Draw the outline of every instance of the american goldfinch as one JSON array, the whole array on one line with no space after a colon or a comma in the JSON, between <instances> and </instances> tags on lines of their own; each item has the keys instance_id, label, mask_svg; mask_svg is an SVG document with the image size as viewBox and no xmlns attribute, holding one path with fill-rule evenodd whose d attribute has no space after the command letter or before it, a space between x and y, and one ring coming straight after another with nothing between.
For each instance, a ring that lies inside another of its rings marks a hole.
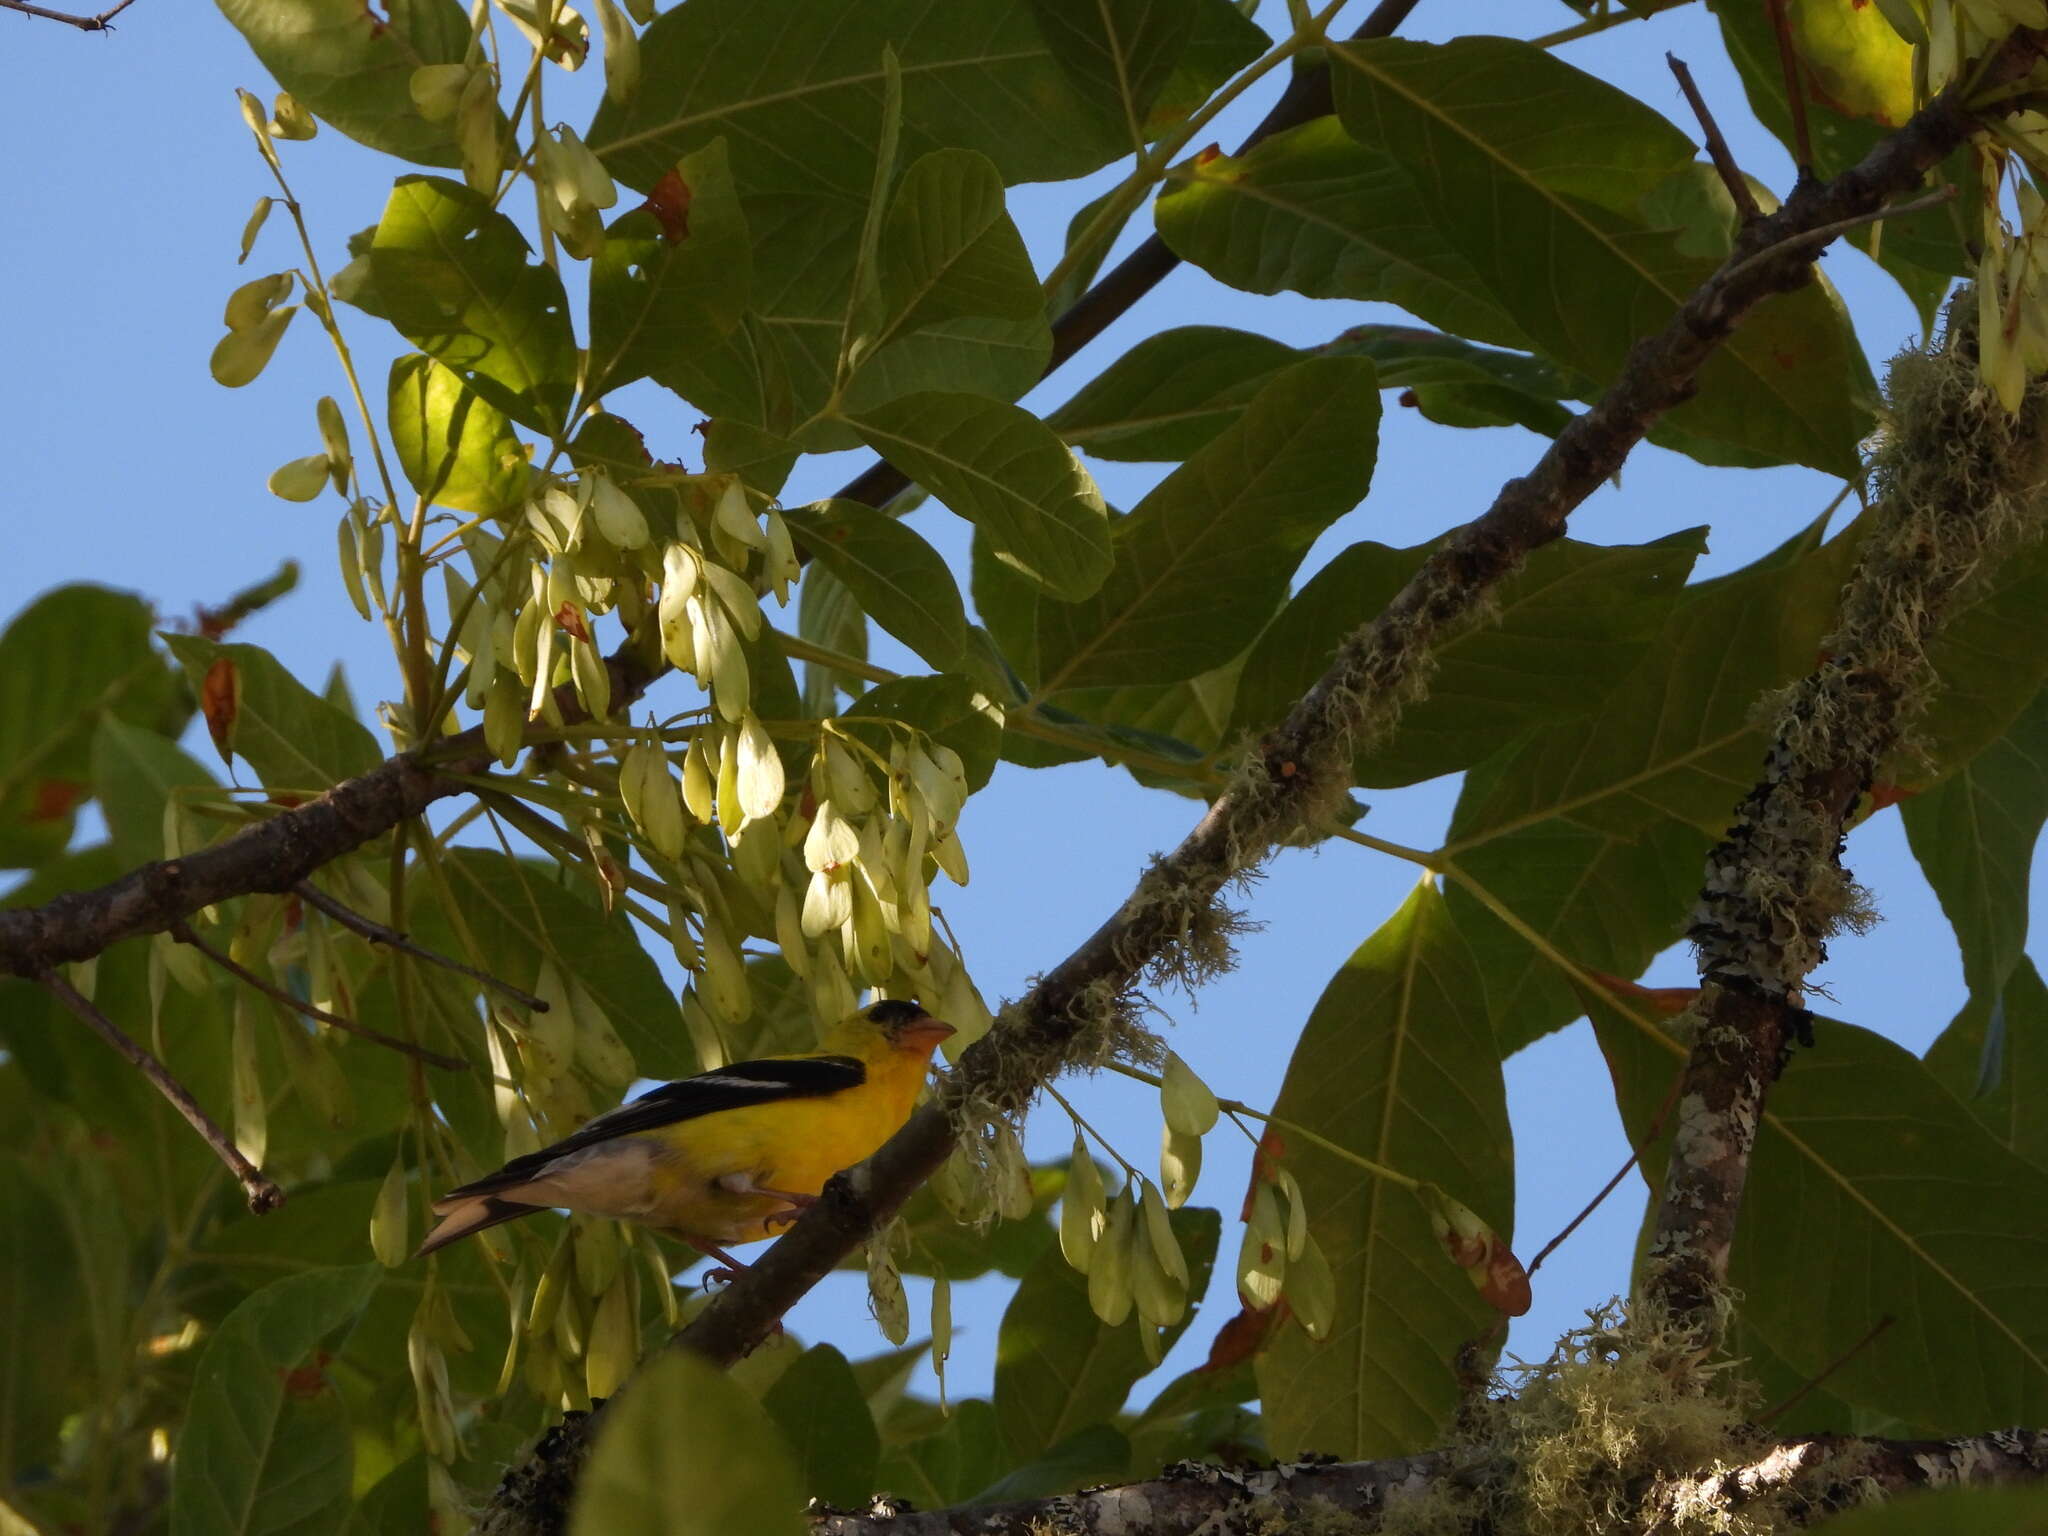
<instances>
[{"instance_id":1,"label":"american goldfinch","mask_svg":"<svg viewBox=\"0 0 2048 1536\"><path fill-rule=\"evenodd\" d=\"M498 1171L449 1192L433 1205L442 1220L421 1244L416 1258L487 1227L551 1208L631 1220L669 1231L733 1269L742 1268L719 1245L761 1240L813 1202L832 1175L872 1154L906 1121L929 1069L931 1051L955 1030L910 1001L886 1000L855 1013L826 1030L821 1051L740 1062L660 1087L591 1120L564 1140L512 1160Z\"/></svg>"}]
</instances>

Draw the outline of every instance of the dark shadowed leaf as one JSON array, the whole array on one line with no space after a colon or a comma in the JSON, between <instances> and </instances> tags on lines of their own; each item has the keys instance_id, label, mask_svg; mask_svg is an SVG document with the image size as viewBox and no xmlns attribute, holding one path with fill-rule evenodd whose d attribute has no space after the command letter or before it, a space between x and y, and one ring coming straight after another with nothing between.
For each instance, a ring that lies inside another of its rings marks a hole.
<instances>
[{"instance_id":1,"label":"dark shadowed leaf","mask_svg":"<svg viewBox=\"0 0 2048 1536\"><path fill-rule=\"evenodd\" d=\"M1177 682L1228 662L1242 650L1276 607L1296 566L1316 536L1366 495L1376 458L1379 399L1373 366L1356 358L1316 358L1297 364L1268 381L1238 419L1146 496L1133 512L1113 526L1114 567L1096 594L1082 603L1039 602L1036 663L1041 698L1067 688Z\"/></svg>"},{"instance_id":2,"label":"dark shadowed leaf","mask_svg":"<svg viewBox=\"0 0 2048 1536\"><path fill-rule=\"evenodd\" d=\"M874 1477L881 1444L862 1389L843 1355L828 1343L809 1348L782 1373L762 1397L762 1406L776 1423L799 1468L798 1488L810 1497L846 1508L860 1506L874 1490Z\"/></svg>"},{"instance_id":3,"label":"dark shadowed leaf","mask_svg":"<svg viewBox=\"0 0 2048 1536\"><path fill-rule=\"evenodd\" d=\"M1473 959L1432 882L1425 881L1339 971L1318 1001L1297 1044L1273 1112L1364 1157L1437 1184L1507 1237L1513 1231L1513 1155L1499 1060ZM1313 1234L1336 1275L1335 1325L1320 1344L1292 1323L1281 1325L1255 1363L1268 1434L1276 1446L1311 1446L1350 1459L1406 1454L1432 1444L1457 1407L1461 1391L1451 1364L1464 1344L1483 1335L1498 1317L1445 1254L1417 1197L1284 1132L1284 1165L1300 1181Z\"/></svg>"},{"instance_id":4,"label":"dark shadowed leaf","mask_svg":"<svg viewBox=\"0 0 2048 1536\"><path fill-rule=\"evenodd\" d=\"M319 1269L277 1280L236 1308L208 1343L195 1372L191 1415L179 1436L172 1474L170 1528L174 1536L329 1532L338 1530L349 1513L353 1456L347 1412L337 1389L316 1363L315 1348L329 1335L351 1324L383 1277L381 1266L362 1265L339 1269Z\"/></svg>"},{"instance_id":5,"label":"dark shadowed leaf","mask_svg":"<svg viewBox=\"0 0 2048 1536\"><path fill-rule=\"evenodd\" d=\"M869 617L935 668L943 669L959 663L965 640L965 614L958 588L943 558L924 539L900 521L849 500L835 499L783 513L799 543L843 583Z\"/></svg>"},{"instance_id":6,"label":"dark shadowed leaf","mask_svg":"<svg viewBox=\"0 0 2048 1536\"><path fill-rule=\"evenodd\" d=\"M2032 960L2023 953L1996 993L1977 993L1929 1047L1924 1060L1932 1074L1973 1112L2001 1142L2036 1165L2048 1170L2048 1118L2040 1110L2048 1098L2048 992Z\"/></svg>"}]
</instances>

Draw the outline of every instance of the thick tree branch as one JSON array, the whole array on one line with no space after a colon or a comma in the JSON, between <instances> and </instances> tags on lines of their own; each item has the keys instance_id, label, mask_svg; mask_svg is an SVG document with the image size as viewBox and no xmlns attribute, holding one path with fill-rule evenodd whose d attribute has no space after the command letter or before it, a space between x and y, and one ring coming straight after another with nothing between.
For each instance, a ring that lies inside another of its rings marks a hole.
<instances>
[{"instance_id":1,"label":"thick tree branch","mask_svg":"<svg viewBox=\"0 0 2048 1536\"><path fill-rule=\"evenodd\" d=\"M1249 1471L1183 1462L1155 1480L1035 1501L934 1511L899 1511L886 1499L865 1513L828 1512L812 1518L812 1536L1116 1536L1187 1536L1191 1532L1281 1529L1332 1512L1354 1518L1358 1532L1373 1531L1387 1506L1428 1496L1455 1479L1466 1492L1509 1483L1514 1469L1501 1465L1474 1474L1437 1452L1379 1462L1287 1464ZM2048 1477L2048 1431L2006 1430L1947 1441L1894 1441L1836 1436L1799 1437L1750 1448L1737 1465L1713 1473L1672 1476L1648 1494L1639 1529L1679 1529L1668 1517L1682 1510L1701 1526L1708 1511L1732 1513L1766 1498L1777 1500L1793 1526L1810 1525L1862 1501L1872 1485L1891 1494L1926 1488L2038 1481Z\"/></svg>"},{"instance_id":2,"label":"thick tree branch","mask_svg":"<svg viewBox=\"0 0 2048 1536\"><path fill-rule=\"evenodd\" d=\"M1610 389L1562 431L1529 474L1505 485L1486 514L1451 535L1377 617L1352 633L1323 674L1178 847L1157 862L1123 905L1080 947L1001 1013L996 1029L967 1052L941 1092L867 1163L841 1174L785 1236L678 1334L674 1342L721 1364L741 1358L772 1330L783 1314L868 1235L886 1223L948 1154L961 1112L1014 1109L1054 1072L1106 1004L1171 958L1189 916L1301 827L1314 827L1348 789L1352 748L1361 737L1391 728L1405 699L1424 684L1430 643L1441 630L1482 610L1486 597L1531 551L1563 535L1569 513L1616 471L1657 419L1692 396L1699 369L1746 314L1766 298L1805 284L1829 226L1875 213L1892 197L1918 188L1927 172L1967 139L1977 122L1957 91L1939 97L1832 182L1802 184L1778 211L1743 230L1728 258L1660 332L1637 343ZM508 1475L480 1529L495 1536L559 1530L567 1513L536 1492L569 1487L603 1410L549 1435L545 1452ZM2036 39L2019 33L1986 68L1991 79L2015 79L2036 57Z\"/></svg>"}]
</instances>

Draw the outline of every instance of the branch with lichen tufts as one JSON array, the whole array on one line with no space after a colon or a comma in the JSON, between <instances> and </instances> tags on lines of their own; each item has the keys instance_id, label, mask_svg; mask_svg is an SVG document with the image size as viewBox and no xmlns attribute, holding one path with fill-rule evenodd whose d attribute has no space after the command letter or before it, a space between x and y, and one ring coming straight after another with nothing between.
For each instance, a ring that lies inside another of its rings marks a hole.
<instances>
[{"instance_id":1,"label":"branch with lichen tufts","mask_svg":"<svg viewBox=\"0 0 2048 1536\"><path fill-rule=\"evenodd\" d=\"M1980 120L1956 90L1935 99L1858 163L1829 182L1802 184L1777 212L1745 228L1728 258L1658 333L1639 340L1611 388L1561 432L1528 475L1506 483L1487 512L1451 535L1379 614L1345 640L1324 674L1261 742L1183 842L1152 865L1128 899L1087 941L1000 1012L995 1029L968 1051L940 1093L869 1161L838 1176L786 1235L672 1341L722 1365L741 1359L776 1327L783 1314L894 1214L947 1157L961 1126L987 1114L1014 1112L1058 1072L1098 1057L1127 1031L1134 990L1146 975L1177 976L1196 969L1177 945L1190 931L1215 935L1224 887L1255 872L1278 846L1327 825L1348 794L1354 752L1394 727L1405 704L1427 688L1431 647L1439 635L1484 614L1498 585L1535 549L1564 535L1569 513L1613 474L1661 416L1691 398L1700 368L1757 303L1812 281L1814 257L1848 227L1879 214L1889 198L1916 191L1928 171L1973 134ZM510 1470L479 1527L488 1536L549 1536L566 1527L565 1495L604 1416L601 1410L549 1436L527 1464ZM2021 76L2036 58L2038 39L2022 32L1984 65L1978 87Z\"/></svg>"},{"instance_id":2,"label":"branch with lichen tufts","mask_svg":"<svg viewBox=\"0 0 2048 1536\"><path fill-rule=\"evenodd\" d=\"M1703 985L1691 1011L1697 1028L1681 1091L1670 1169L1657 1222L1649 1290L1672 1314L1692 1317L1701 1348L1712 1347L1720 1330L1712 1300L1724 1279L1763 1101L1792 1039L1811 1043L1802 992L1834 933L1867 927L1871 910L1840 858L1849 820L1889 757L1920 751L1911 731L1939 683L1926 654L1943 621L1984 563L2048 529L2047 383L2032 385L2015 417L1978 383L1973 294L1967 289L1951 306L1946 334L1931 350L1902 353L1890 370L1886 427L1872 464L1876 503L1863 519L1863 541L1821 664L1776 699L1773 738L1762 773L1709 858L1691 928Z\"/></svg>"},{"instance_id":3,"label":"branch with lichen tufts","mask_svg":"<svg viewBox=\"0 0 2048 1536\"><path fill-rule=\"evenodd\" d=\"M1042 1500L931 1511L901 1509L887 1499L860 1513L826 1512L811 1519L812 1536L1038 1536L1051 1530L1067 1536L1178 1536L1198 1530L1332 1530L1356 1536L1459 1528L1432 1523L1426 1513L1455 1481L1460 1502L1479 1502L1511 1480L1507 1466L1460 1471L1446 1452L1372 1462L1295 1462L1248 1470L1181 1462L1156 1479ZM1900 1441L1817 1434L1752 1445L1734 1462L1656 1481L1631 1529L1734 1532L1800 1529L1881 1496L1937 1488L2036 1482L2048 1477L2048 1431L2013 1429L1944 1441Z\"/></svg>"}]
</instances>

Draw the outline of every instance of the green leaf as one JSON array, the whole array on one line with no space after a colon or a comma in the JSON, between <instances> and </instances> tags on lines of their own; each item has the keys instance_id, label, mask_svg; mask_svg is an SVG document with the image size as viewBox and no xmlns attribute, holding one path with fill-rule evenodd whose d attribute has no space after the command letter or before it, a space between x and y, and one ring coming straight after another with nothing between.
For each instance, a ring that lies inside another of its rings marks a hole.
<instances>
[{"instance_id":1,"label":"green leaf","mask_svg":"<svg viewBox=\"0 0 2048 1536\"><path fill-rule=\"evenodd\" d=\"M1000 713L982 694L972 679L957 673L944 673L926 677L907 677L876 686L849 707L840 718L885 754L892 734L872 727L860 729L861 720L883 718L908 722L959 754L971 789L979 791L992 775L1002 734Z\"/></svg>"},{"instance_id":2,"label":"green leaf","mask_svg":"<svg viewBox=\"0 0 2048 1536\"><path fill-rule=\"evenodd\" d=\"M456 182L436 177L408 176L398 179L367 250L335 279L339 296L389 321L415 346L461 374L482 397L514 420L544 433L567 435L567 413L577 373L577 352L560 279L549 266L531 261L525 238L507 216L492 209L487 198Z\"/></svg>"},{"instance_id":3,"label":"green leaf","mask_svg":"<svg viewBox=\"0 0 2048 1536\"><path fill-rule=\"evenodd\" d=\"M1977 1486L1910 1490L1875 1505L1857 1508L1823 1522L1818 1528L1830 1536L1924 1536L1933 1531L1945 1536L2037 1536L2048 1527L2048 1491L2036 1486Z\"/></svg>"},{"instance_id":4,"label":"green leaf","mask_svg":"<svg viewBox=\"0 0 2048 1536\"><path fill-rule=\"evenodd\" d=\"M1160 332L1140 342L1046 420L1074 447L1111 460L1177 460L1190 456L1236 419L1264 381L1311 354L1258 334L1211 326L1190 326ZM1457 338L1409 326L1361 325L1350 329L1312 355L1366 357L1375 362L1381 390L1402 389L1404 401L1439 423L1462 426L1518 424L1553 435L1571 414L1560 402L1584 391L1583 385L1539 358L1474 345Z\"/></svg>"},{"instance_id":5,"label":"green leaf","mask_svg":"<svg viewBox=\"0 0 2048 1536\"><path fill-rule=\"evenodd\" d=\"M1431 648L1436 667L1427 696L1405 707L1395 734L1360 758L1359 782L1376 788L1407 784L1473 765L1519 730L1590 712L1639 663L1671 612L1693 563L1705 547L1705 529L1690 529L1645 545L1604 547L1562 539L1538 549L1501 587L1487 623L1464 627ZM1344 638L1379 613L1421 565L1435 544L1399 550L1366 541L1343 550L1306 583L1259 638L1244 665L1226 738L1267 730L1325 669Z\"/></svg>"},{"instance_id":6,"label":"green leaf","mask_svg":"<svg viewBox=\"0 0 2048 1536\"><path fill-rule=\"evenodd\" d=\"M1754 566L1685 589L1649 651L1592 713L1539 726L1467 774L1444 852L1560 952L1583 965L1630 977L1681 936L1707 850L1754 779L1766 744L1751 714L1760 694L1808 671L1828 629L1855 541L1842 538L1815 550L1816 526ZM1446 894L1480 966L1501 1050L1510 1053L1577 1016L1580 1006L1551 965L1455 881Z\"/></svg>"},{"instance_id":7,"label":"green leaf","mask_svg":"<svg viewBox=\"0 0 2048 1536\"><path fill-rule=\"evenodd\" d=\"M971 1399L952 1404L951 1414L935 1432L894 1447L882 1461L877 1474L878 1484L929 1509L961 1504L997 1480L1014 1461L1006 1449L995 1409L987 1400Z\"/></svg>"},{"instance_id":8,"label":"green leaf","mask_svg":"<svg viewBox=\"0 0 2048 1536\"><path fill-rule=\"evenodd\" d=\"M1902 802L1901 815L1910 846L1957 934L1966 980L1973 995L1996 996L2020 958L2027 938L2030 873L2034 849L2044 820L2048 820L2048 691L2038 694L2005 735L1932 790Z\"/></svg>"},{"instance_id":9,"label":"green leaf","mask_svg":"<svg viewBox=\"0 0 2048 1536\"><path fill-rule=\"evenodd\" d=\"M1375 370L1361 359L1319 358L1296 364L1267 383L1235 422L1169 476L1113 529L1114 567L1099 591L1083 603L1040 602L1037 623L1040 698L1065 688L1175 682L1228 662L1248 644L1281 600L1293 571L1316 536L1366 495L1376 458L1379 403Z\"/></svg>"},{"instance_id":10,"label":"green leaf","mask_svg":"<svg viewBox=\"0 0 2048 1536\"><path fill-rule=\"evenodd\" d=\"M289 1276L264 1287L231 1313L201 1354L171 1474L171 1536L225 1536L229 1533L290 1533L301 1536L338 1530L349 1515L353 1453L347 1412L337 1389L315 1366L315 1348L329 1335L352 1323L383 1277L381 1266L365 1265ZM291 1374L314 1365L313 1380L302 1385Z\"/></svg>"},{"instance_id":11,"label":"green leaf","mask_svg":"<svg viewBox=\"0 0 2048 1536\"><path fill-rule=\"evenodd\" d=\"M570 1524L570 1536L727 1536L739 1530L762 1536L803 1536L809 1527L803 1517L800 1472L772 1419L756 1399L724 1372L685 1351L669 1349L642 1366L612 1412L578 1483Z\"/></svg>"},{"instance_id":12,"label":"green leaf","mask_svg":"<svg viewBox=\"0 0 2048 1536\"><path fill-rule=\"evenodd\" d=\"M1966 1006L1927 1049L1925 1060L1929 1071L1976 1115L1999 1141L2040 1168L2048 1168L2048 1121L2039 1108L2048 1098L2048 990L2030 958L2022 953L1997 992L1974 992Z\"/></svg>"},{"instance_id":13,"label":"green leaf","mask_svg":"<svg viewBox=\"0 0 2048 1536\"><path fill-rule=\"evenodd\" d=\"M556 867L511 859L493 850L449 849L439 861L450 882L446 899L455 903L481 954L472 958L437 903L423 903L415 916L422 942L443 953L463 958L511 984L531 988L543 958L551 958L592 996L624 1040L643 1076L681 1079L701 1070L676 1010L675 998L622 913L612 917L562 884Z\"/></svg>"},{"instance_id":14,"label":"green leaf","mask_svg":"<svg viewBox=\"0 0 2048 1536\"><path fill-rule=\"evenodd\" d=\"M1529 341L1465 256L1435 227L1414 181L1395 157L1356 142L1333 117L1322 117L1263 141L1244 156L1216 158L1194 167L1190 178L1166 191L1154 205L1158 234L1174 252L1232 287L1259 294L1295 291L1310 297L1387 301L1449 332L1504 346L1525 346Z\"/></svg>"},{"instance_id":15,"label":"green leaf","mask_svg":"<svg viewBox=\"0 0 2048 1536\"><path fill-rule=\"evenodd\" d=\"M1646 229L1637 210L1643 197L1693 158L1685 136L1640 101L1527 43L1475 36L1441 45L1382 39L1331 48L1338 115L1354 136L1392 155L1410 169L1429 217L1536 347L1564 366L1603 382L1615 376L1637 338L1662 326L1714 268L1712 261L1681 254L1670 232ZM1811 285L1760 304L1699 372L1699 395L1670 415L1674 429L1742 453L1848 476L1858 471L1857 442L1870 428L1876 394L1859 347L1834 295Z\"/></svg>"},{"instance_id":16,"label":"green leaf","mask_svg":"<svg viewBox=\"0 0 2048 1536\"><path fill-rule=\"evenodd\" d=\"M879 139L883 47L892 47L901 61L904 101L901 152L909 160L950 145L975 150L993 160L1005 182L1067 179L1088 173L1128 150L1056 63L1022 0L962 8L883 0L851 10L834 0L696 0L667 10L641 35L642 86L624 108L606 101L585 136L615 176L644 191L679 157L721 133L729 140L736 179L744 196L795 198L823 191L864 208ZM790 48L789 38L809 39L806 47Z\"/></svg>"},{"instance_id":17,"label":"green leaf","mask_svg":"<svg viewBox=\"0 0 2048 1536\"><path fill-rule=\"evenodd\" d=\"M369 731L300 683L272 654L247 643L223 644L192 635L167 634L162 638L184 669L193 692L198 694L212 665L223 660L231 664L236 675L237 706L228 737L231 750L245 760L268 789L314 793L373 769L384 759Z\"/></svg>"},{"instance_id":18,"label":"green leaf","mask_svg":"<svg viewBox=\"0 0 2048 1536\"><path fill-rule=\"evenodd\" d=\"M217 786L214 777L173 742L154 732L107 715L100 720L93 739L92 774L94 793L105 815L110 839L125 865L132 868L165 857L163 838L165 804L176 790Z\"/></svg>"},{"instance_id":19,"label":"green leaf","mask_svg":"<svg viewBox=\"0 0 2048 1536\"><path fill-rule=\"evenodd\" d=\"M1507 1237L1513 1226L1513 1158L1502 1074L1474 961L1433 883L1425 880L1394 915L1354 953L1321 995L1295 1048L1273 1113L1363 1157L1438 1184ZM1281 1326L1255 1363L1269 1439L1278 1447L1312 1446L1346 1459L1408 1454L1433 1444L1456 1410L1462 1391L1451 1364L1464 1344L1485 1334L1499 1318L1444 1253L1417 1198L1293 1136L1286 1164L1301 1184L1312 1233L1335 1273L1339 1302L1330 1336L1318 1345L1296 1326Z\"/></svg>"},{"instance_id":20,"label":"green leaf","mask_svg":"<svg viewBox=\"0 0 2048 1536\"><path fill-rule=\"evenodd\" d=\"M866 614L932 666L941 669L958 664L965 644L965 613L959 591L943 558L919 535L899 521L856 502L837 498L783 513L796 538L821 566L832 571L852 594Z\"/></svg>"},{"instance_id":21,"label":"green leaf","mask_svg":"<svg viewBox=\"0 0 2048 1536\"><path fill-rule=\"evenodd\" d=\"M0 867L28 867L60 852L70 840L73 809L88 792L93 734L100 719L111 717L175 733L184 723L175 680L150 641L152 614L141 598L96 586L76 584L46 592L18 612L0 636Z\"/></svg>"},{"instance_id":22,"label":"green leaf","mask_svg":"<svg viewBox=\"0 0 2048 1536\"><path fill-rule=\"evenodd\" d=\"M874 1477L880 1454L880 1441L863 1392L843 1354L828 1343L809 1348L781 1374L762 1397L761 1405L775 1422L801 1470L796 1487L809 1496L846 1509L862 1505L875 1490Z\"/></svg>"},{"instance_id":23,"label":"green leaf","mask_svg":"<svg viewBox=\"0 0 2048 1536\"><path fill-rule=\"evenodd\" d=\"M1049 1247L1021 1279L1003 1315L997 1346L994 1405L1010 1453L1018 1462L1035 1462L1087 1427L1113 1423L1133 1385L1152 1370L1138 1335L1142 1320L1112 1328L1103 1324L1089 1307L1087 1278L1070 1267L1056 1247ZM1174 1231L1189 1264L1191 1298L1205 1295L1222 1223L1214 1210L1186 1207L1171 1214ZM1192 1305L1188 1317L1164 1332L1163 1343L1170 1348L1200 1308Z\"/></svg>"},{"instance_id":24,"label":"green leaf","mask_svg":"<svg viewBox=\"0 0 2048 1536\"><path fill-rule=\"evenodd\" d=\"M1081 1428L1044 1454L1013 1469L966 1500L968 1507L1040 1500L1092 1486L1116 1482L1128 1476L1132 1449L1122 1431L1106 1423L1097 1423Z\"/></svg>"},{"instance_id":25,"label":"green leaf","mask_svg":"<svg viewBox=\"0 0 2048 1536\"><path fill-rule=\"evenodd\" d=\"M1146 124L1152 103L1173 72L1193 34L1198 8L1181 0L1032 0L1032 10L1051 52L1089 102L1114 113L1130 147L1141 151L1149 140Z\"/></svg>"},{"instance_id":26,"label":"green leaf","mask_svg":"<svg viewBox=\"0 0 2048 1536\"><path fill-rule=\"evenodd\" d=\"M1007 212L1001 175L988 157L965 149L944 149L919 157L901 176L881 227L879 256L875 272L880 312L863 339L870 355L898 338L936 323L983 315L1044 325L1043 300L1027 250Z\"/></svg>"},{"instance_id":27,"label":"green leaf","mask_svg":"<svg viewBox=\"0 0 2048 1536\"><path fill-rule=\"evenodd\" d=\"M642 208L625 214L610 225L590 272L591 394L599 395L656 372L664 361L732 330L748 307L752 269L752 240L729 169L724 139L714 139L680 160L672 170L682 185L682 231L673 238L653 211Z\"/></svg>"},{"instance_id":28,"label":"green leaf","mask_svg":"<svg viewBox=\"0 0 2048 1536\"><path fill-rule=\"evenodd\" d=\"M2048 1407L2048 1242L2038 1215L2048 1204L2048 1171L2027 1163L1996 1140L1910 1053L1873 1032L1839 1021L1817 1020L1818 1048L1794 1052L1768 1100L1751 1162L1728 1274L1744 1319L1804 1379L1829 1371L1828 1390L1839 1398L1945 1436L1972 1432L1985 1424L2035 1422ZM1660 1180L1668 1157L1669 1127L1652 1147L1647 1125L1687 1055L1653 1018L1635 1018L1590 995L1584 1001L1618 1084L1620 1107L1646 1178ZM1865 1337L1888 1315L1893 1322L1875 1339ZM1969 1370L1940 1369L1940 1362L1965 1361Z\"/></svg>"},{"instance_id":29,"label":"green leaf","mask_svg":"<svg viewBox=\"0 0 2048 1536\"><path fill-rule=\"evenodd\" d=\"M1967 593L1966 600L1944 619L1927 655L1941 683L1915 728L1915 741L1935 763L1934 783L1957 771L2009 730L2048 683L2048 651L2033 641L2041 613L2048 608L2048 544L2035 540L1987 562L1987 569ZM1896 780L1914 788L1929 783L1926 769L1907 754L1891 767Z\"/></svg>"},{"instance_id":30,"label":"green leaf","mask_svg":"<svg viewBox=\"0 0 2048 1536\"><path fill-rule=\"evenodd\" d=\"M528 489L529 469L526 450L503 413L482 399L456 372L426 354L414 353L395 359L390 370L387 411L394 449L407 479L425 500L456 510L487 516L503 514L522 503Z\"/></svg>"},{"instance_id":31,"label":"green leaf","mask_svg":"<svg viewBox=\"0 0 2048 1536\"><path fill-rule=\"evenodd\" d=\"M82 1381L75 1353L87 1314L78 1302L84 1283L73 1244L55 1238L65 1230L64 1216L38 1176L35 1164L10 1157L0 1164L0 1314L17 1320L0 1338L0 1464L12 1471L52 1464L59 1454L59 1432L67 1415L88 1400L90 1377Z\"/></svg>"},{"instance_id":32,"label":"green leaf","mask_svg":"<svg viewBox=\"0 0 2048 1536\"><path fill-rule=\"evenodd\" d=\"M1055 595L1071 599L1085 598L1099 587L1111 564L1109 538L1100 493L1056 435L1029 412L1005 403L969 395L919 391L847 417L862 440L988 536L999 558Z\"/></svg>"},{"instance_id":33,"label":"green leaf","mask_svg":"<svg viewBox=\"0 0 2048 1536\"><path fill-rule=\"evenodd\" d=\"M410 91L411 74L422 65L462 63L470 45L471 31L464 8L453 0L394 0L372 26L358 0L295 0L288 5L269 0L217 0L220 10L239 31L276 81L317 116L368 147L420 164L455 168L461 161L452 122L430 123L417 112Z\"/></svg>"}]
</instances>

